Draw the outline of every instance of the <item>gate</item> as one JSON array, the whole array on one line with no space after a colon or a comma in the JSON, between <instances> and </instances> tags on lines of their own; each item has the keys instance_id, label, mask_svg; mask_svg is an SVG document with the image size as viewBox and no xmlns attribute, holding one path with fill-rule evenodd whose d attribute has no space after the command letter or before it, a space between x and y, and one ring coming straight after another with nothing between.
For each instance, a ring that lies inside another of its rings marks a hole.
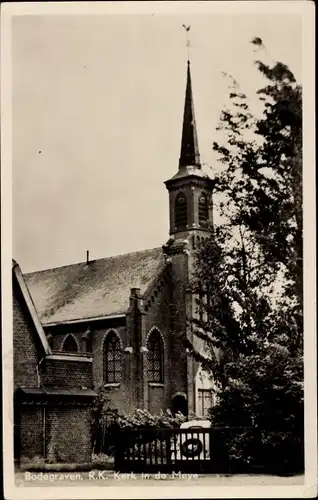
<instances>
[{"instance_id":1,"label":"gate","mask_svg":"<svg viewBox=\"0 0 318 500\"><path fill-rule=\"evenodd\" d=\"M118 435L118 439L115 449L115 470L122 472L156 472L170 473L174 472L211 473L229 472L230 466L228 457L223 446L224 439L229 439L231 434L240 430L239 429L221 428L205 428L196 429L191 428L187 429L155 429L121 430Z\"/></svg>"}]
</instances>

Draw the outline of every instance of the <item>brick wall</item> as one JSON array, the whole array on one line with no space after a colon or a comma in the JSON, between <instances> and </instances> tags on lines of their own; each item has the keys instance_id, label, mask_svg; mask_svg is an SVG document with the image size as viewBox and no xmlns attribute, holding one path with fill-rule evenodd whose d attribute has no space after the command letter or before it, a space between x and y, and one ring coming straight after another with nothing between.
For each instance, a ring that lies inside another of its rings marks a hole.
<instances>
[{"instance_id":1,"label":"brick wall","mask_svg":"<svg viewBox=\"0 0 318 500\"><path fill-rule=\"evenodd\" d=\"M21 457L31 458L36 457L43 457L43 444L42 433L43 429L42 422L42 408L38 407L33 407L28 406L21 408L20 419L20 441L21 451L20 453Z\"/></svg>"},{"instance_id":2,"label":"brick wall","mask_svg":"<svg viewBox=\"0 0 318 500\"><path fill-rule=\"evenodd\" d=\"M91 461L91 408L77 407L56 408L50 407L26 406L21 409L20 431L21 451L21 457L31 459L35 457L43 458L44 448L43 442L45 438L45 458L53 462L70 463L86 463Z\"/></svg>"},{"instance_id":3,"label":"brick wall","mask_svg":"<svg viewBox=\"0 0 318 500\"><path fill-rule=\"evenodd\" d=\"M187 319L186 302L186 288L188 280L188 256L184 252L171 256L172 264L173 296L172 306L173 305L172 317L171 350L171 367L170 374L172 386L171 393L180 392L187 392L187 365L186 352L182 340L182 336L185 332Z\"/></svg>"},{"instance_id":4,"label":"brick wall","mask_svg":"<svg viewBox=\"0 0 318 500\"><path fill-rule=\"evenodd\" d=\"M128 382L130 378L131 366L130 354L123 352L129 341L125 321L121 320L121 325L116 318L114 321L109 320L101 321L97 323L85 323L81 325L65 325L60 327L48 328L45 330L53 336L53 350L61 350L65 339L67 335L72 334L80 347L81 343L81 338L89 328L91 332L93 357L92 372L92 385L96 390L105 385L104 376L104 345L107 334L112 330L117 333L121 341L123 353L122 356L122 378L120 384L107 386L110 403L110 406L117 408L123 411L130 411L131 407L131 393ZM70 384L77 383L86 386L85 377L81 371L85 370L84 363L72 368ZM61 366L61 376L58 377L62 383L64 379L63 370ZM52 384L52 380L51 375L45 378L46 382ZM54 369L55 380L58 375ZM53 372L50 368L50 374Z\"/></svg>"},{"instance_id":5,"label":"brick wall","mask_svg":"<svg viewBox=\"0 0 318 500\"><path fill-rule=\"evenodd\" d=\"M36 371L36 367L44 353L40 342L35 331L30 315L14 277L13 278L13 331L14 375L14 386L15 390L19 386L36 387L38 386Z\"/></svg>"},{"instance_id":6,"label":"brick wall","mask_svg":"<svg viewBox=\"0 0 318 500\"><path fill-rule=\"evenodd\" d=\"M93 363L93 384L95 388L101 387L104 383L104 342L107 334L110 330L114 330L119 335L124 350L128 343L126 326L123 324L118 324L118 319L113 321L107 320L96 323L89 323L89 322L78 325L64 325L56 327L49 327L45 328L46 332L52 335L53 339L52 348L55 351L61 351L65 340L69 333L74 337L81 353L81 339L88 329L89 327L92 341L92 351L94 356ZM125 369L123 360L123 376ZM125 323L125 318L120 323Z\"/></svg>"},{"instance_id":7,"label":"brick wall","mask_svg":"<svg viewBox=\"0 0 318 500\"><path fill-rule=\"evenodd\" d=\"M71 325L70 327L63 326L62 328L45 328L46 332L52 335L52 349L58 351L62 350L63 345L66 338L70 333L74 337L78 347L78 352L81 352L81 348L82 344L81 339L87 329L87 325L83 323L80 327L76 325L76 326Z\"/></svg>"},{"instance_id":8,"label":"brick wall","mask_svg":"<svg viewBox=\"0 0 318 500\"><path fill-rule=\"evenodd\" d=\"M15 452L15 458L24 458L43 457L45 440L46 444L46 453L56 454L55 460L67 462L89 462L91 458L91 409L87 407L60 407L15 404L14 416ZM22 387L29 388L38 387L37 366L40 360L41 382L44 386L67 388L79 388L83 387L92 388L93 383L92 374L92 363L83 361L55 360L44 358L43 348L21 292L13 272L13 334L14 366L14 388Z\"/></svg>"},{"instance_id":9,"label":"brick wall","mask_svg":"<svg viewBox=\"0 0 318 500\"><path fill-rule=\"evenodd\" d=\"M144 323L142 345L147 348L147 338L152 328L154 327L158 328L162 335L164 344L164 382L163 387L150 387L147 375L147 354L144 355L144 406L151 412L158 413L171 407L171 371L172 367L171 360L171 310L172 292L171 273L169 268L165 273L158 281L158 282L144 302L145 314L143 318Z\"/></svg>"},{"instance_id":10,"label":"brick wall","mask_svg":"<svg viewBox=\"0 0 318 500\"><path fill-rule=\"evenodd\" d=\"M80 388L85 387L89 389L93 387L92 372L92 363L85 361L72 361L65 359L58 360L50 359L46 359L45 362L41 366L41 381L43 385L48 387L69 388Z\"/></svg>"},{"instance_id":11,"label":"brick wall","mask_svg":"<svg viewBox=\"0 0 318 500\"><path fill-rule=\"evenodd\" d=\"M164 391L165 393L164 387L154 386L150 385L148 391L149 396L148 403L148 409L151 413L155 414L159 414L161 410L163 410L169 407L170 405L170 399L168 403L165 408L164 403L165 396L164 398Z\"/></svg>"},{"instance_id":12,"label":"brick wall","mask_svg":"<svg viewBox=\"0 0 318 500\"><path fill-rule=\"evenodd\" d=\"M115 386L107 386L107 390L109 401L109 406L112 408L117 409L121 412L130 412L132 409L131 399L127 393L125 384L123 382L119 385Z\"/></svg>"},{"instance_id":13,"label":"brick wall","mask_svg":"<svg viewBox=\"0 0 318 500\"><path fill-rule=\"evenodd\" d=\"M91 409L82 407L78 408L64 408L48 408L46 420L46 456L55 462L74 463L83 463L91 461Z\"/></svg>"}]
</instances>

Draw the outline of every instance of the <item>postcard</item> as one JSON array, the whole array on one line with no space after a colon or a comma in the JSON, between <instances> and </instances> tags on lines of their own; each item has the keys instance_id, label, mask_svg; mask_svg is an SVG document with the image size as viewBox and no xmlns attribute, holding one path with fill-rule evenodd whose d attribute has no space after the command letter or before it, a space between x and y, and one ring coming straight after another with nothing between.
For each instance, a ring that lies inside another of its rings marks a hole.
<instances>
[{"instance_id":1,"label":"postcard","mask_svg":"<svg viewBox=\"0 0 318 500\"><path fill-rule=\"evenodd\" d=\"M1 68L2 342L5 499L105 498L210 498L315 497L317 493L317 432L315 266L314 4L308 2L278 1L188 2L62 2L4 3L1 7Z\"/></svg>"}]
</instances>

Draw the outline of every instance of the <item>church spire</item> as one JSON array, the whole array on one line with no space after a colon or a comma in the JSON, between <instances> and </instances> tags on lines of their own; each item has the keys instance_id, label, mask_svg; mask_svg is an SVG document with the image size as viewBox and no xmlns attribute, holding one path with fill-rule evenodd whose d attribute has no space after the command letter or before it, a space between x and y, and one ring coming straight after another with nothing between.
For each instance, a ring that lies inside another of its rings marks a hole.
<instances>
[{"instance_id":1,"label":"church spire","mask_svg":"<svg viewBox=\"0 0 318 500\"><path fill-rule=\"evenodd\" d=\"M181 152L179 162L179 169L188 166L194 166L198 168L201 168L199 151L195 118L194 111L194 105L192 91L190 63L188 59L187 66L187 79L184 110L182 135Z\"/></svg>"},{"instance_id":2,"label":"church spire","mask_svg":"<svg viewBox=\"0 0 318 500\"><path fill-rule=\"evenodd\" d=\"M177 173L165 182L166 187L169 192L169 204L170 234L177 240L183 240L192 241L192 248L196 248L198 241L197 237L208 234L209 228L212 223L212 194L214 182L204 171L201 167L195 119L191 80L190 59L188 53L187 72L187 78L184 109L181 148L181 152L179 160L179 167ZM188 36L190 26L183 25L186 31L187 37L187 46L189 49L190 44Z\"/></svg>"}]
</instances>

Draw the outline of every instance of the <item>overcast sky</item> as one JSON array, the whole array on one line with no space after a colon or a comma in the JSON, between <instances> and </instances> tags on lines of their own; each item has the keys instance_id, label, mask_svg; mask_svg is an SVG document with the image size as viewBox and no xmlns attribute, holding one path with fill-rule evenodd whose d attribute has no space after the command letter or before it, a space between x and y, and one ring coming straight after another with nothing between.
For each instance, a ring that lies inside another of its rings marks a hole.
<instances>
[{"instance_id":1,"label":"overcast sky","mask_svg":"<svg viewBox=\"0 0 318 500\"><path fill-rule=\"evenodd\" d=\"M249 42L255 36L262 38L269 58L286 63L301 83L301 18L296 15L226 15L213 14L185 16L178 15L128 16L22 16L13 18L12 32L13 152L13 256L25 272L73 263L85 260L88 248L92 259L160 246L168 240L168 193L163 183L177 171L179 157L186 71L185 31L181 28L183 23L191 24L191 53L193 89L200 150L203 161L216 169L211 148L221 109L226 102L227 90L222 71L229 72L240 82L242 89L251 95L260 82L252 63L256 56Z\"/></svg>"}]
</instances>

